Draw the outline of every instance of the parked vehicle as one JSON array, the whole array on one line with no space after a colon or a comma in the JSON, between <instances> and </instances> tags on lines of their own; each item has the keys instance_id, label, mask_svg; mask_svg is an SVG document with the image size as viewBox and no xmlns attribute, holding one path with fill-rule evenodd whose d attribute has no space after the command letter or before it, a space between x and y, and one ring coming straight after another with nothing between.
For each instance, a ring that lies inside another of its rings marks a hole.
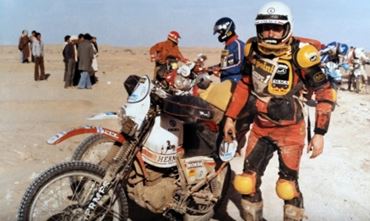
<instances>
[{"instance_id":1,"label":"parked vehicle","mask_svg":"<svg viewBox=\"0 0 370 221\"><path fill-rule=\"evenodd\" d=\"M219 117L218 109L199 97L191 95L194 91L191 85L202 82L201 78L191 76L190 68L183 72L177 72L173 84L166 88L160 82L152 82L148 76L130 78L128 82L136 82L134 86L125 85L129 95L118 116L121 124L121 131L117 132L106 128L87 126L59 133L48 140L48 144L57 144L73 136L85 133L94 133L94 136L85 141L85 146L91 147L95 143L104 143L109 145L104 154L90 162L74 161L62 163L52 167L36 178L28 188L22 199L18 214L18 220L125 220L129 218L127 196L141 206L157 214L161 214L169 220L208 220L213 216L214 210L223 200L230 178L230 169L228 161L234 156L237 143L222 143L219 149L216 147ZM81 153L75 152L74 159L86 160L88 148L84 150L78 148ZM187 87L189 94L177 94L181 91L184 92ZM187 83L180 82L179 78L188 79Z\"/></svg>"},{"instance_id":2,"label":"parked vehicle","mask_svg":"<svg viewBox=\"0 0 370 221\"><path fill-rule=\"evenodd\" d=\"M339 88L342 82L342 75L339 69L340 65L336 64L335 62L329 61L330 62L325 63L322 69L325 74L326 74L328 79L334 88L337 89Z\"/></svg>"}]
</instances>

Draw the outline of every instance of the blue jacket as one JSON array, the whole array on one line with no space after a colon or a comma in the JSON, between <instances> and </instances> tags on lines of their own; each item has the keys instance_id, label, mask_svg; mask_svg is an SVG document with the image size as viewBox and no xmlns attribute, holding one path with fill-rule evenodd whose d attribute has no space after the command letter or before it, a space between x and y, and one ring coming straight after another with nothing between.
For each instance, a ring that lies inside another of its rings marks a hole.
<instances>
[{"instance_id":1,"label":"blue jacket","mask_svg":"<svg viewBox=\"0 0 370 221\"><path fill-rule=\"evenodd\" d=\"M239 40L237 35L236 35L230 39L225 43L225 47L224 49L228 51L227 55L225 59L221 59L221 81L227 80L231 80L235 82L239 81L241 78L241 69L244 58L244 51L245 43L240 40Z\"/></svg>"}]
</instances>

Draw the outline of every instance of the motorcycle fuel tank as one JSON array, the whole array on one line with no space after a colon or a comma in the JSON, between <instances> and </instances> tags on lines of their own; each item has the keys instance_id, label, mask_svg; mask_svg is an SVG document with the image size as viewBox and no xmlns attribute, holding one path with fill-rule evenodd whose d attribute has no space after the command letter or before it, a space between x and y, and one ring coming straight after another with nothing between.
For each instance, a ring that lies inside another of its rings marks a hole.
<instances>
[{"instance_id":1,"label":"motorcycle fuel tank","mask_svg":"<svg viewBox=\"0 0 370 221\"><path fill-rule=\"evenodd\" d=\"M145 162L151 165L162 168L167 168L171 167L176 166L176 154L179 149L183 143L183 122L177 119L167 115L163 114L160 116L156 117L154 125L151 131L149 136L144 144L142 155Z\"/></svg>"}]
</instances>

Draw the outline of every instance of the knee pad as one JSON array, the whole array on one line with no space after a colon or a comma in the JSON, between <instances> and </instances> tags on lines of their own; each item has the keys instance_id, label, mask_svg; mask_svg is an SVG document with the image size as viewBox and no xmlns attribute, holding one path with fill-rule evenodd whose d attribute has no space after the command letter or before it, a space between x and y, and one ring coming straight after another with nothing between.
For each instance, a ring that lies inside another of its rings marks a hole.
<instances>
[{"instance_id":1,"label":"knee pad","mask_svg":"<svg viewBox=\"0 0 370 221\"><path fill-rule=\"evenodd\" d=\"M276 184L276 192L279 198L283 199L284 200L290 200L294 198L299 196L299 191L298 193L297 187L295 181L288 180L282 179L278 179L277 183Z\"/></svg>"},{"instance_id":2,"label":"knee pad","mask_svg":"<svg viewBox=\"0 0 370 221\"><path fill-rule=\"evenodd\" d=\"M242 173L244 174L237 175L235 176L234 181L234 188L240 193L244 195L247 195L252 194L256 192L256 174L254 173Z\"/></svg>"}]
</instances>

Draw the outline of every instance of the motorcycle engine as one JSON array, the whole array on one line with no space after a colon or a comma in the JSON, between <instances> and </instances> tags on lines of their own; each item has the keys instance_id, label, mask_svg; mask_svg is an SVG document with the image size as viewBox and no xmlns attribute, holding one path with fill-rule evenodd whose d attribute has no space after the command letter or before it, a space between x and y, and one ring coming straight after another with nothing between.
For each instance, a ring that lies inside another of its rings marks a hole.
<instances>
[{"instance_id":1,"label":"motorcycle engine","mask_svg":"<svg viewBox=\"0 0 370 221\"><path fill-rule=\"evenodd\" d=\"M127 186L127 191L129 198L136 202L140 206L149 210L154 213L162 213L167 206L173 201L173 196L178 188L175 177L171 176L171 171L167 169L158 169L158 171L155 169L146 168L146 172L148 173L148 177L146 181L138 163L135 161L134 165L136 170L131 172L128 182Z\"/></svg>"},{"instance_id":2,"label":"motorcycle engine","mask_svg":"<svg viewBox=\"0 0 370 221\"><path fill-rule=\"evenodd\" d=\"M187 78L182 76L183 75L177 75L175 79L174 86L177 89L183 91L187 91L191 89L192 87L192 79Z\"/></svg>"}]
</instances>

